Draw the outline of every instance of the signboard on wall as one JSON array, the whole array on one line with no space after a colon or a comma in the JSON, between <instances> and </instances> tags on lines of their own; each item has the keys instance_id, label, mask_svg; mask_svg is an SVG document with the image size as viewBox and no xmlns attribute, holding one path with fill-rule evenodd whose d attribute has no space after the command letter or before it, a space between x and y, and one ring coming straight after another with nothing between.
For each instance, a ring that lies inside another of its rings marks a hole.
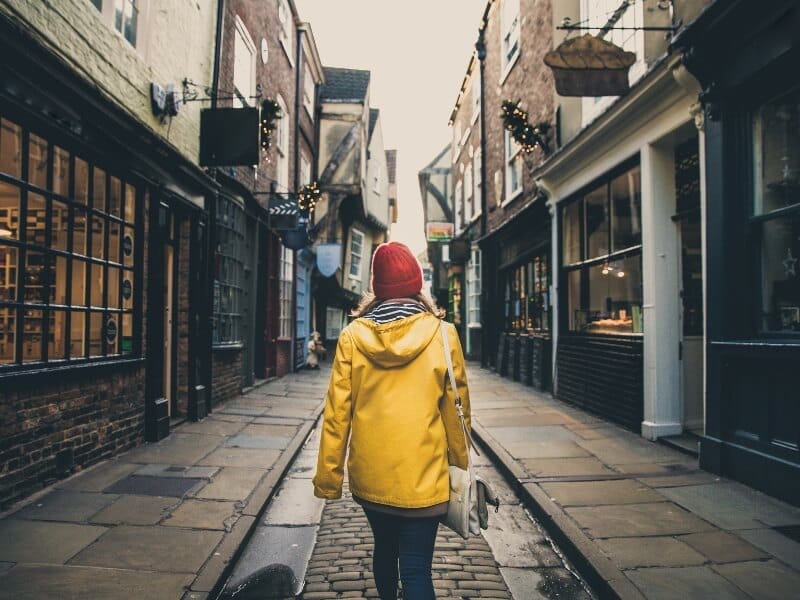
<instances>
[{"instance_id":1,"label":"signboard on wall","mask_svg":"<svg viewBox=\"0 0 800 600\"><path fill-rule=\"evenodd\" d=\"M454 224L447 222L428 222L426 226L426 237L428 242L449 242L454 236Z\"/></svg>"},{"instance_id":2,"label":"signboard on wall","mask_svg":"<svg viewBox=\"0 0 800 600\"><path fill-rule=\"evenodd\" d=\"M335 243L320 244L316 247L317 259L317 268L324 277L330 277L334 275L340 266L341 256L341 244Z\"/></svg>"}]
</instances>

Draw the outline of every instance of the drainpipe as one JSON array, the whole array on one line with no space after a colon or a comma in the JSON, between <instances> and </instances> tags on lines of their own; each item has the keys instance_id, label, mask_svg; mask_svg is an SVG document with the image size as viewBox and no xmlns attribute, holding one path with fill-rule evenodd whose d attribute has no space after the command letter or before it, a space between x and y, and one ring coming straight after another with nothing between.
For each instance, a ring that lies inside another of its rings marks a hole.
<instances>
[{"instance_id":1,"label":"drainpipe","mask_svg":"<svg viewBox=\"0 0 800 600\"><path fill-rule=\"evenodd\" d=\"M480 123L481 166L481 207L480 236L482 241L488 233L488 211L486 163L487 153L486 149L485 106L485 70L486 48L484 36L485 32L485 17L475 45L477 58L479 62L480 82L480 99L481 105L479 117ZM489 319L490 310L489 303L489 283L490 274L488 256L484 249L488 244L484 241L481 248L481 319L482 323L481 332L481 365L486 368L489 364L489 342L492 323Z\"/></svg>"}]
</instances>

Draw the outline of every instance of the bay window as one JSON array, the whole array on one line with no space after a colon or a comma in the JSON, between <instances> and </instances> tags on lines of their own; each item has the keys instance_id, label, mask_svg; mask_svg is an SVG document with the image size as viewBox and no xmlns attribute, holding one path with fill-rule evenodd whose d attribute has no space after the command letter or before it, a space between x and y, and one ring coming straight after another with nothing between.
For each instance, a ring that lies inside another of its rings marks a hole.
<instances>
[{"instance_id":1,"label":"bay window","mask_svg":"<svg viewBox=\"0 0 800 600\"><path fill-rule=\"evenodd\" d=\"M217 245L213 297L213 344L218 346L238 344L242 344L242 301L244 277L245 213L242 205L232 198L221 195L217 199L216 216L216 225Z\"/></svg>"}]
</instances>

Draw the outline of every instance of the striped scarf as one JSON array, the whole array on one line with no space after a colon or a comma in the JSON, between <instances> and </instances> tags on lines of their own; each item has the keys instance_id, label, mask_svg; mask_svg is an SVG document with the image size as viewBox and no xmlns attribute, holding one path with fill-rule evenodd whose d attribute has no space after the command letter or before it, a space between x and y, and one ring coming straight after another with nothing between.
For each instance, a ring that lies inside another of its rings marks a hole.
<instances>
[{"instance_id":1,"label":"striped scarf","mask_svg":"<svg viewBox=\"0 0 800 600\"><path fill-rule=\"evenodd\" d=\"M423 306L415 302L385 302L373 308L367 313L363 317L371 320L377 324L384 324L420 313L426 310Z\"/></svg>"}]
</instances>

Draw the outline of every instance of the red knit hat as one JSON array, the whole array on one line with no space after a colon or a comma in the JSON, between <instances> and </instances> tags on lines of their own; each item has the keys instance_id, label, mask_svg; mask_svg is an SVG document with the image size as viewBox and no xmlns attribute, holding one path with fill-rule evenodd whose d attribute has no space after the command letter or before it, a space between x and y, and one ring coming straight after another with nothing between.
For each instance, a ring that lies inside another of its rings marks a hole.
<instances>
[{"instance_id":1,"label":"red knit hat","mask_svg":"<svg viewBox=\"0 0 800 600\"><path fill-rule=\"evenodd\" d=\"M422 287L422 271L419 263L406 245L398 242L388 242L378 246L372 258L372 278L371 283L373 292L377 299L384 299L413 296L419 293Z\"/></svg>"}]
</instances>

